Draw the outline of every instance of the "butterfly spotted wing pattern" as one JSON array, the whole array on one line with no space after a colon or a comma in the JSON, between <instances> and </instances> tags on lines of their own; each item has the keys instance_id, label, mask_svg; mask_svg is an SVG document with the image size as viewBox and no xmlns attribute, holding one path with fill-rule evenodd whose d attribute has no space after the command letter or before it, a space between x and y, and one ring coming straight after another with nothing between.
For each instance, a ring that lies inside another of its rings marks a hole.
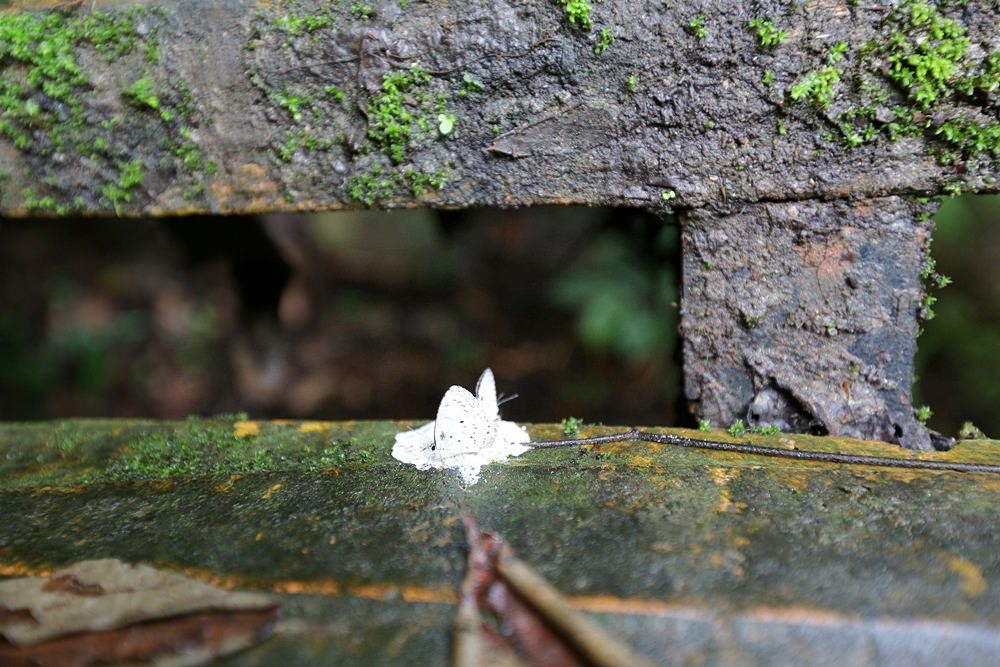
<instances>
[{"instance_id":1,"label":"butterfly spotted wing pattern","mask_svg":"<svg viewBox=\"0 0 1000 667\"><path fill-rule=\"evenodd\" d=\"M439 406L434 428L434 448L439 455L447 457L482 451L491 446L496 438L497 422L495 400L490 413L490 407L482 400L461 387L452 386L445 394Z\"/></svg>"}]
</instances>

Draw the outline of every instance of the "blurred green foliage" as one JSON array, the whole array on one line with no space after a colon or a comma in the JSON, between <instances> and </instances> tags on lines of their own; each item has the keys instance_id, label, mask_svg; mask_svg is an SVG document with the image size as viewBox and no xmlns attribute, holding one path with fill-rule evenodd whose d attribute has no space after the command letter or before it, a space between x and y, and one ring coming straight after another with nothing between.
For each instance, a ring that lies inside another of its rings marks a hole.
<instances>
[{"instance_id":1,"label":"blurred green foliage","mask_svg":"<svg viewBox=\"0 0 1000 667\"><path fill-rule=\"evenodd\" d=\"M658 354L670 353L676 343L678 290L675 267L672 262L663 260L677 253L678 229L674 224L661 224L654 234L632 234L627 225L605 229L577 261L553 281L550 291L554 303L575 312L575 332L585 346L595 353L612 355L633 364L639 364Z\"/></svg>"},{"instance_id":2,"label":"blurred green foliage","mask_svg":"<svg viewBox=\"0 0 1000 667\"><path fill-rule=\"evenodd\" d=\"M121 364L120 350L123 345L140 340L147 331L146 319L143 314L134 311L119 313L111 321L98 325L61 328L39 342L24 322L16 313L0 311L0 394L6 397L8 410L16 403L23 417L44 417L43 399L46 394L55 391L71 392L98 401L109 389L113 376Z\"/></svg>"},{"instance_id":3,"label":"blurred green foliage","mask_svg":"<svg viewBox=\"0 0 1000 667\"><path fill-rule=\"evenodd\" d=\"M186 270L157 238L154 225L139 229L116 221L10 225L0 243L0 419L24 419L82 415L174 416L252 408L257 415L332 417L430 416L443 384L475 376L488 363L507 376L527 399L511 404L508 414L519 419L553 419L557 415L580 414L589 421L678 422L681 391L678 361L679 227L638 212L558 207L516 211L478 210L450 220L433 212L355 213L335 219L299 218L282 227L287 239L300 232L298 284L271 335L278 337L278 356L247 357L238 346L243 337L234 285L218 265ZM937 271L954 279L945 289L932 289L937 317L925 323L919 346L914 404L931 406L930 426L951 436L968 420L997 437L1000 426L1000 197L967 196L947 201L937 217L933 254ZM275 377L287 383L261 399L260 389Z\"/></svg>"},{"instance_id":4,"label":"blurred green foliage","mask_svg":"<svg viewBox=\"0 0 1000 667\"><path fill-rule=\"evenodd\" d=\"M993 437L1000 435L1000 270L1000 196L979 196L967 195L946 201L935 218L933 254L938 272L953 278L953 283L943 290L932 290L939 299L935 305L936 317L924 323L924 331L919 341L917 360L917 383L914 389L914 405L928 404L934 412L927 424L948 435L955 435L964 421L971 421Z\"/></svg>"}]
</instances>

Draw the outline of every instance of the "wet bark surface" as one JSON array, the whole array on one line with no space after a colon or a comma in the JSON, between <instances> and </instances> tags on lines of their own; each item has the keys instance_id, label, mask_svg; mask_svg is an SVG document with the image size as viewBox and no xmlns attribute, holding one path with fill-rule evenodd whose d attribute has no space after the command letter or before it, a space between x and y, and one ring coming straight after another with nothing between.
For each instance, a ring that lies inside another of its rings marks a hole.
<instances>
[{"instance_id":1,"label":"wet bark surface","mask_svg":"<svg viewBox=\"0 0 1000 667\"><path fill-rule=\"evenodd\" d=\"M0 425L0 578L38 574L81 559L113 557L180 571L229 588L274 593L284 616L268 642L222 665L447 664L451 622L466 567L467 548L461 517L466 510L495 531L579 610L657 664L778 665L824 664L889 665L994 664L1000 654L1000 557L990 530L1000 492L995 475L920 471L783 460L630 442L579 449L537 451L487 467L480 482L468 487L454 471L418 471L389 457L393 435L416 424L387 423L259 422L217 419L181 422L83 421ZM997 441L965 441L950 452L913 454L880 443L802 436L751 437L771 446L966 462L996 460ZM534 439L558 438L559 426L531 426Z\"/></svg>"},{"instance_id":2,"label":"wet bark surface","mask_svg":"<svg viewBox=\"0 0 1000 667\"><path fill-rule=\"evenodd\" d=\"M751 426L776 425L784 430L834 433L897 443L925 450L932 446L928 432L913 416L910 393L919 309L923 291L917 274L930 226L913 223L922 205L896 198L833 203L806 202L754 205L728 215L694 213L683 224L684 292L682 306L686 394L697 413L719 425L742 419Z\"/></svg>"},{"instance_id":3,"label":"wet bark surface","mask_svg":"<svg viewBox=\"0 0 1000 667\"><path fill-rule=\"evenodd\" d=\"M57 22L81 75L33 90L30 56L5 56L4 77L20 86L0 146L0 210L8 214L83 212L140 215L413 206L452 208L570 203L678 210L693 222L685 241L709 253L713 234L752 239L751 245L730 244L722 261L728 298L692 257L686 257L685 349L690 399L700 416L726 422L758 401L783 404L769 423L820 422L822 428L927 448L931 438L908 413L926 223L904 219L913 212L896 197L960 189L985 192L997 190L998 4L929 5L916 2L708 3L612 2L595 4L585 26L552 1L326 3L308 0L265 3L179 1L166 6L129 2L93 2L97 15L122 21L110 37L87 23L87 5ZM955 54L930 37L943 29L964 44L940 80L907 70L927 49ZM832 284L856 261L860 273L887 270L875 292ZM831 258L832 233L844 236L844 258ZM53 3L17 2L15 8L51 7Z\"/></svg>"},{"instance_id":4,"label":"wet bark surface","mask_svg":"<svg viewBox=\"0 0 1000 667\"><path fill-rule=\"evenodd\" d=\"M908 105L909 92L890 88L871 105L848 83L854 75L887 85L878 65L889 65L890 54L870 58L865 50L907 31L908 3L877 3L854 7L842 2L666 5L661 2L600 3L593 8L591 31L571 24L559 4L541 1L491 0L473 3L377 2L365 14L348 6L307 0L263 4L182 2L160 5L120 1L94 3L100 16L131 17L120 29L128 39L68 35L84 81L77 85L88 139L106 135L110 121L118 162L141 159L147 175L130 200L115 205L98 187L116 167L83 145L47 151L45 113L71 114L36 95L35 135L20 149L6 136L0 162L6 172L3 211L24 211L23 186L44 190L32 176L43 173L58 204L81 196L84 210L147 215L198 210L223 212L336 208L364 205L351 191L351 179L373 174L392 182L369 193L379 206L420 205L457 207L576 203L661 207L665 190L675 192L670 205L684 208L740 202L828 199L936 192L953 182L967 190L996 191L995 147L967 148L944 165L939 154L957 151L932 127L890 138L891 105ZM957 22L970 42L960 73L989 77L988 55L998 48L996 3L973 3L939 17ZM829 49L846 42L834 102L827 108L792 99L793 85L831 61ZM427 75L400 87L406 128L400 141L382 140L380 103L386 76L411 72L415 66ZM985 122L997 115L995 90L962 95L942 93L928 113ZM164 135L186 135L214 170L179 164L165 145ZM873 114L873 135L852 150L843 130L843 111ZM765 46L748 21L767 17L786 34L780 44ZM140 78L148 79L158 104L124 91ZM442 172L442 187L427 183L414 197L412 175ZM690 24L701 16L707 33L701 40L691 34ZM18 81L19 62L6 59L5 78ZM454 115L453 129L441 133L438 113ZM615 39L599 54L599 31L606 28ZM67 15L67 25L87 18L86 7ZM51 7L51 3L17 2L15 7ZM184 197L184 185L205 185Z\"/></svg>"}]
</instances>

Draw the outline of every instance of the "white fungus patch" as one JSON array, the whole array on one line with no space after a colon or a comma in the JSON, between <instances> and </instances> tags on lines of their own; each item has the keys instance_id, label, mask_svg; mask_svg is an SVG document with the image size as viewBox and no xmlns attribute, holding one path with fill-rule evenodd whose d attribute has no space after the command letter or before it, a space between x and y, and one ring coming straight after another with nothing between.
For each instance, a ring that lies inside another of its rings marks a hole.
<instances>
[{"instance_id":1,"label":"white fungus patch","mask_svg":"<svg viewBox=\"0 0 1000 667\"><path fill-rule=\"evenodd\" d=\"M396 435L392 455L398 460L415 465L421 470L450 468L457 469L468 484L477 482L481 467L489 463L520 455L529 450L530 437L525 429L512 422L500 419L494 377L490 369L486 369L477 382L475 395L461 387L453 386L448 389L439 405L436 420L414 430L402 432Z\"/></svg>"}]
</instances>

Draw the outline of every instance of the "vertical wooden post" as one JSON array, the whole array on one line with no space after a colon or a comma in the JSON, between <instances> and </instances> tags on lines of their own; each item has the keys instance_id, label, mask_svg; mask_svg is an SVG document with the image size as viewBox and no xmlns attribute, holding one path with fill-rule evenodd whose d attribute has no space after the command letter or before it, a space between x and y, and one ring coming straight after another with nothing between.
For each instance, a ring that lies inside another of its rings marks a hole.
<instances>
[{"instance_id":1,"label":"vertical wooden post","mask_svg":"<svg viewBox=\"0 0 1000 667\"><path fill-rule=\"evenodd\" d=\"M742 419L752 425L776 425L789 430L808 430L896 442L911 448L931 449L931 435L913 415L911 396L919 310L924 291L920 279L930 227L931 206L896 197L878 199L796 202L749 205L733 211L696 210L682 218L683 278L682 324L686 397L696 415L718 426Z\"/></svg>"}]
</instances>

